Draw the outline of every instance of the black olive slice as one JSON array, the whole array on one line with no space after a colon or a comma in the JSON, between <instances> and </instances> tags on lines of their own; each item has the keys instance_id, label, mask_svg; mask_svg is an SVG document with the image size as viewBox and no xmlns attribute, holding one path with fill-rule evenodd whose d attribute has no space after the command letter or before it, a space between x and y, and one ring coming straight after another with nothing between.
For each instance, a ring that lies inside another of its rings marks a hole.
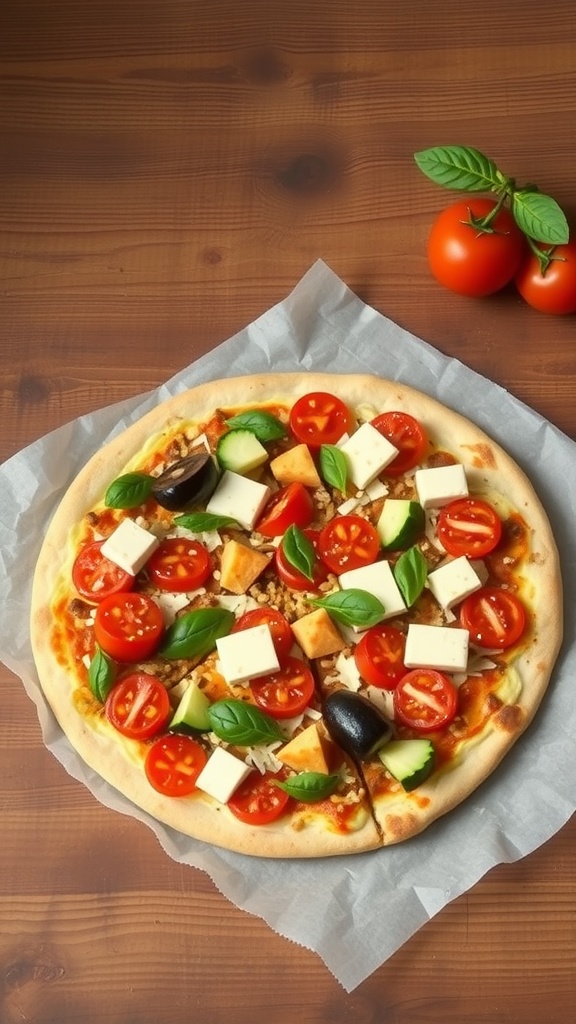
<instances>
[{"instance_id":1,"label":"black olive slice","mask_svg":"<svg viewBox=\"0 0 576 1024\"><path fill-rule=\"evenodd\" d=\"M336 690L325 698L323 711L325 724L334 742L356 760L366 760L392 738L392 726L382 713L364 696L349 690Z\"/></svg>"},{"instance_id":2,"label":"black olive slice","mask_svg":"<svg viewBox=\"0 0 576 1024\"><path fill-rule=\"evenodd\" d=\"M214 491L219 478L219 471L211 455L207 451L195 453L171 465L154 481L152 493L158 504L171 511L178 511L193 503L205 502Z\"/></svg>"}]
</instances>

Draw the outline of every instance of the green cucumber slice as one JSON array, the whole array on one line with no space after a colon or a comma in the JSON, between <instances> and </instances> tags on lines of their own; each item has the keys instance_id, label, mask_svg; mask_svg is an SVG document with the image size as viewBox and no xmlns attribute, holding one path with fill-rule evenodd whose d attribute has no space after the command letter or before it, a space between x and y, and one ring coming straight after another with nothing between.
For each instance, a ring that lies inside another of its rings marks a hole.
<instances>
[{"instance_id":1,"label":"green cucumber slice","mask_svg":"<svg viewBox=\"0 0 576 1024\"><path fill-rule=\"evenodd\" d=\"M412 546L424 529L425 523L425 515L423 507L417 502L407 499L385 499L383 510L376 525L382 547L389 550L401 550Z\"/></svg>"},{"instance_id":2,"label":"green cucumber slice","mask_svg":"<svg viewBox=\"0 0 576 1024\"><path fill-rule=\"evenodd\" d=\"M211 725L208 713L210 702L196 682L191 682L181 699L171 720L168 727L170 731L181 733L190 733L207 732L211 730Z\"/></svg>"},{"instance_id":3,"label":"green cucumber slice","mask_svg":"<svg viewBox=\"0 0 576 1024\"><path fill-rule=\"evenodd\" d=\"M216 456L219 463L223 468L239 474L247 473L264 463L268 457L268 452L258 439L254 433L246 429L232 429L220 438L216 448Z\"/></svg>"},{"instance_id":4,"label":"green cucumber slice","mask_svg":"<svg viewBox=\"0 0 576 1024\"><path fill-rule=\"evenodd\" d=\"M432 742L424 737L415 739L393 740L378 750L378 756L386 768L395 779L400 782L406 791L410 791L416 788L428 778L434 767L435 754Z\"/></svg>"}]
</instances>

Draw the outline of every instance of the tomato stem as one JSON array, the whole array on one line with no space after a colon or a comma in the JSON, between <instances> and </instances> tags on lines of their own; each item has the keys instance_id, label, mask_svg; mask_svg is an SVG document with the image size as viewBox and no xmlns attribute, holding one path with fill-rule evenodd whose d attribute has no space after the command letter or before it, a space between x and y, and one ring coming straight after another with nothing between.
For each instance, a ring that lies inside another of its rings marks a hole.
<instances>
[{"instance_id":1,"label":"tomato stem","mask_svg":"<svg viewBox=\"0 0 576 1024\"><path fill-rule=\"evenodd\" d=\"M530 248L538 261L542 277L544 277L551 263L554 261L566 262L566 258L562 256L554 256L556 246L550 246L542 250L531 237L526 236Z\"/></svg>"},{"instance_id":2,"label":"tomato stem","mask_svg":"<svg viewBox=\"0 0 576 1024\"><path fill-rule=\"evenodd\" d=\"M492 227L492 223L498 215L510 193L507 187L500 194L495 206L488 214L483 217L478 218L474 216L470 208L468 208L468 220L460 222L475 228L479 234L507 234L507 232L502 232Z\"/></svg>"}]
</instances>

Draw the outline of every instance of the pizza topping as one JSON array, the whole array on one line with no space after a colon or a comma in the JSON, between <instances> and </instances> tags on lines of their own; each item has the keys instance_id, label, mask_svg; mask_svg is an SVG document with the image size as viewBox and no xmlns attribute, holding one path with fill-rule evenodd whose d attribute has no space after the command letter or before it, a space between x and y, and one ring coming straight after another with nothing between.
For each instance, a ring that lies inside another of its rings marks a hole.
<instances>
[{"instance_id":1,"label":"pizza topping","mask_svg":"<svg viewBox=\"0 0 576 1024\"><path fill-rule=\"evenodd\" d=\"M490 553L499 543L502 532L502 523L495 509L486 501L476 498L463 498L449 503L441 509L437 523L437 530L440 541L447 552L455 557L463 555L473 558L481 558Z\"/></svg>"},{"instance_id":2,"label":"pizza topping","mask_svg":"<svg viewBox=\"0 0 576 1024\"><path fill-rule=\"evenodd\" d=\"M484 587L473 594L464 601L460 613L461 625L469 631L473 643L485 649L505 649L518 641L524 632L526 621L526 614L523 604L512 592L494 587Z\"/></svg>"},{"instance_id":3,"label":"pizza topping","mask_svg":"<svg viewBox=\"0 0 576 1024\"><path fill-rule=\"evenodd\" d=\"M227 803L241 783L252 773L252 768L229 751L222 747L216 747L196 780L196 787L222 803Z\"/></svg>"},{"instance_id":4,"label":"pizza topping","mask_svg":"<svg viewBox=\"0 0 576 1024\"><path fill-rule=\"evenodd\" d=\"M268 452L251 430L238 428L229 431L219 439L216 449L216 457L221 467L239 474L245 474L257 468L268 460Z\"/></svg>"},{"instance_id":5,"label":"pizza topping","mask_svg":"<svg viewBox=\"0 0 576 1024\"><path fill-rule=\"evenodd\" d=\"M162 590L173 592L189 592L201 586L208 578L211 573L211 561L206 547L198 541L181 538L168 538L161 543L148 561L147 568L153 583Z\"/></svg>"},{"instance_id":6,"label":"pizza topping","mask_svg":"<svg viewBox=\"0 0 576 1024\"><path fill-rule=\"evenodd\" d=\"M296 481L282 488L270 498L263 510L262 517L255 525L256 531L267 537L275 537L284 534L292 524L302 528L308 527L314 515L314 506L311 496L302 483Z\"/></svg>"},{"instance_id":7,"label":"pizza topping","mask_svg":"<svg viewBox=\"0 0 576 1024\"><path fill-rule=\"evenodd\" d=\"M425 514L421 505L414 500L386 498L382 512L376 524L376 528L383 548L390 551L403 550L413 545L422 533L425 526Z\"/></svg>"},{"instance_id":8,"label":"pizza topping","mask_svg":"<svg viewBox=\"0 0 576 1024\"><path fill-rule=\"evenodd\" d=\"M279 762L287 765L297 771L309 771L329 774L328 761L324 742L321 736L318 724L314 722L298 733L285 745L280 749L276 751L276 756Z\"/></svg>"},{"instance_id":9,"label":"pizza topping","mask_svg":"<svg viewBox=\"0 0 576 1024\"><path fill-rule=\"evenodd\" d=\"M122 592L108 596L98 605L94 620L94 634L96 641L103 650L114 659L121 662L133 662L140 661L150 656L157 649L164 626L163 616L159 606L146 594L134 592Z\"/></svg>"},{"instance_id":10,"label":"pizza topping","mask_svg":"<svg viewBox=\"0 0 576 1024\"><path fill-rule=\"evenodd\" d=\"M173 624L167 631L160 650L160 655L170 660L181 659L190 659L200 657L213 650L217 639L226 635L230 630L234 622L234 614L227 609L219 607L195 608L177 618Z\"/></svg>"},{"instance_id":11,"label":"pizza topping","mask_svg":"<svg viewBox=\"0 0 576 1024\"><path fill-rule=\"evenodd\" d=\"M270 462L270 470L277 481L282 485L287 485L294 482L299 482L305 486L313 488L321 486L321 479L307 444L300 444L281 453Z\"/></svg>"},{"instance_id":12,"label":"pizza topping","mask_svg":"<svg viewBox=\"0 0 576 1024\"><path fill-rule=\"evenodd\" d=\"M425 509L432 508L440 508L455 499L468 496L468 484L464 467L459 463L437 466L416 470L414 476L414 481L420 503Z\"/></svg>"},{"instance_id":13,"label":"pizza topping","mask_svg":"<svg viewBox=\"0 0 576 1024\"><path fill-rule=\"evenodd\" d=\"M76 557L72 569L72 581L79 594L87 600L96 603L101 601L113 593L130 590L134 584L134 574L122 569L113 561L102 553L103 540L95 540L84 546Z\"/></svg>"},{"instance_id":14,"label":"pizza topping","mask_svg":"<svg viewBox=\"0 0 576 1024\"><path fill-rule=\"evenodd\" d=\"M398 449L385 438L372 424L365 422L340 446L340 451L345 455L349 477L356 488L363 489L377 477L384 469L398 455Z\"/></svg>"},{"instance_id":15,"label":"pizza topping","mask_svg":"<svg viewBox=\"0 0 576 1024\"><path fill-rule=\"evenodd\" d=\"M104 703L116 679L116 666L114 661L98 647L93 657L89 662L88 677L88 682L93 695L102 703Z\"/></svg>"},{"instance_id":16,"label":"pizza topping","mask_svg":"<svg viewBox=\"0 0 576 1024\"><path fill-rule=\"evenodd\" d=\"M210 702L195 680L189 682L169 723L168 729L173 732L192 734L207 732L212 728L208 714Z\"/></svg>"},{"instance_id":17,"label":"pizza topping","mask_svg":"<svg viewBox=\"0 0 576 1024\"><path fill-rule=\"evenodd\" d=\"M383 619L385 615L385 608L380 599L372 593L366 590L354 588L340 590L321 598L314 599L312 603L326 609L331 617L346 626L368 628Z\"/></svg>"},{"instance_id":18,"label":"pizza topping","mask_svg":"<svg viewBox=\"0 0 576 1024\"><path fill-rule=\"evenodd\" d=\"M329 572L328 567L317 556L319 531L308 529L300 532L297 528L289 529L275 552L274 559L276 571L281 580L291 589L302 591L319 591L328 580ZM312 549L312 559L309 550L302 539L302 534L310 542Z\"/></svg>"},{"instance_id":19,"label":"pizza topping","mask_svg":"<svg viewBox=\"0 0 576 1024\"><path fill-rule=\"evenodd\" d=\"M274 774L268 773L262 775L254 770L238 788L228 802L227 806L234 816L244 823L251 825L263 825L268 824L280 817L287 808L290 800L289 794L283 791L278 785L278 780Z\"/></svg>"},{"instance_id":20,"label":"pizza topping","mask_svg":"<svg viewBox=\"0 0 576 1024\"><path fill-rule=\"evenodd\" d=\"M440 566L428 575L427 585L442 608L449 609L477 590L482 586L482 581L466 556L463 555Z\"/></svg>"},{"instance_id":21,"label":"pizza topping","mask_svg":"<svg viewBox=\"0 0 576 1024\"><path fill-rule=\"evenodd\" d=\"M393 576L407 608L412 607L422 592L426 582L428 569L426 560L418 547L413 546L401 555L393 568Z\"/></svg>"},{"instance_id":22,"label":"pizza topping","mask_svg":"<svg viewBox=\"0 0 576 1024\"><path fill-rule=\"evenodd\" d=\"M419 623L410 623L408 627L404 659L405 665L409 668L427 667L450 672L464 672L467 667L469 634L467 629L448 626L438 626Z\"/></svg>"},{"instance_id":23,"label":"pizza topping","mask_svg":"<svg viewBox=\"0 0 576 1024\"><path fill-rule=\"evenodd\" d=\"M319 460L320 470L323 478L326 483L334 487L345 495L347 491L348 475L348 463L345 455L338 446L329 444L324 444L320 447L319 456Z\"/></svg>"},{"instance_id":24,"label":"pizza topping","mask_svg":"<svg viewBox=\"0 0 576 1024\"><path fill-rule=\"evenodd\" d=\"M222 699L211 704L208 712L213 732L219 738L237 746L252 746L262 743L268 743L282 738L282 734L276 721L256 706L244 701L236 699Z\"/></svg>"},{"instance_id":25,"label":"pizza topping","mask_svg":"<svg viewBox=\"0 0 576 1024\"><path fill-rule=\"evenodd\" d=\"M153 481L152 493L158 504L171 511L178 511L193 503L200 503L208 499L216 487L219 477L219 471L209 451L199 450L170 466Z\"/></svg>"},{"instance_id":26,"label":"pizza topping","mask_svg":"<svg viewBox=\"0 0 576 1024\"><path fill-rule=\"evenodd\" d=\"M236 415L226 420L226 425L232 429L244 429L253 433L260 442L265 443L283 438L286 434L286 428L278 417L266 410L252 409Z\"/></svg>"},{"instance_id":27,"label":"pizza topping","mask_svg":"<svg viewBox=\"0 0 576 1024\"><path fill-rule=\"evenodd\" d=\"M162 730L170 717L170 704L168 694L163 684L155 677L143 672L135 672L126 676L111 689L106 700L105 707L106 716L113 726L124 735L132 739L145 740Z\"/></svg>"},{"instance_id":28,"label":"pizza topping","mask_svg":"<svg viewBox=\"0 0 576 1024\"><path fill-rule=\"evenodd\" d=\"M267 624L278 659L282 660L289 654L293 644L293 637L289 622L283 614L275 608L264 606L250 609L242 613L233 626L232 633L243 631L257 625Z\"/></svg>"},{"instance_id":29,"label":"pizza topping","mask_svg":"<svg viewBox=\"0 0 576 1024\"><path fill-rule=\"evenodd\" d=\"M315 690L314 678L309 668L299 657L287 656L279 669L259 678L250 680L250 689L256 704L275 719L284 720L301 714L313 699Z\"/></svg>"},{"instance_id":30,"label":"pizza topping","mask_svg":"<svg viewBox=\"0 0 576 1024\"><path fill-rule=\"evenodd\" d=\"M354 650L354 659L359 672L366 683L382 688L392 690L406 673L406 668L404 664L405 636L397 627L384 623L375 626L368 630L361 638Z\"/></svg>"},{"instance_id":31,"label":"pizza topping","mask_svg":"<svg viewBox=\"0 0 576 1024\"><path fill-rule=\"evenodd\" d=\"M219 670L228 684L241 683L256 677L263 676L279 670L280 666L278 656L268 623L264 622L238 632L232 632L215 640L219 659Z\"/></svg>"},{"instance_id":32,"label":"pizza topping","mask_svg":"<svg viewBox=\"0 0 576 1024\"><path fill-rule=\"evenodd\" d=\"M303 575L309 582L313 581L316 561L315 548L312 539L293 523L286 531L282 539L281 545L283 560L296 570L298 574Z\"/></svg>"},{"instance_id":33,"label":"pizza topping","mask_svg":"<svg viewBox=\"0 0 576 1024\"><path fill-rule=\"evenodd\" d=\"M370 565L343 573L339 578L340 584L346 594L361 592L372 596L372 603L377 602L373 609L374 614L366 617L360 616L355 621L350 620L345 623L354 627L367 628L386 618L390 618L402 614L406 611L406 605L392 568L388 561L379 561ZM337 595L333 595L332 603L337 599ZM351 601L346 601L347 606Z\"/></svg>"},{"instance_id":34,"label":"pizza topping","mask_svg":"<svg viewBox=\"0 0 576 1024\"><path fill-rule=\"evenodd\" d=\"M332 621L328 612L322 606L298 618L292 625L292 633L305 654L308 658L313 659L321 658L341 650L345 646L345 642L337 628Z\"/></svg>"},{"instance_id":35,"label":"pizza topping","mask_svg":"<svg viewBox=\"0 0 576 1024\"><path fill-rule=\"evenodd\" d=\"M164 796L175 797L186 797L195 791L197 779L207 761L207 754L204 748L195 740L188 736L174 733L165 735L154 741L148 750L144 764L145 774L151 786Z\"/></svg>"},{"instance_id":36,"label":"pizza topping","mask_svg":"<svg viewBox=\"0 0 576 1024\"><path fill-rule=\"evenodd\" d=\"M145 529L132 519L128 517L121 521L109 537L104 541L101 551L102 555L116 564L125 572L134 576L143 568L150 556L159 545L159 540L154 534Z\"/></svg>"},{"instance_id":37,"label":"pizza topping","mask_svg":"<svg viewBox=\"0 0 576 1024\"><path fill-rule=\"evenodd\" d=\"M220 573L220 585L225 589L237 595L245 594L269 564L270 556L250 548L247 544L231 539L225 543L221 554Z\"/></svg>"},{"instance_id":38,"label":"pizza topping","mask_svg":"<svg viewBox=\"0 0 576 1024\"><path fill-rule=\"evenodd\" d=\"M420 462L426 450L427 444L427 437L423 427L414 417L405 412L392 410L382 413L371 419L372 426L382 434L397 450L397 455L386 467L386 474L390 476L399 476L412 469Z\"/></svg>"},{"instance_id":39,"label":"pizza topping","mask_svg":"<svg viewBox=\"0 0 576 1024\"><path fill-rule=\"evenodd\" d=\"M290 429L297 440L308 445L313 448L319 448L324 444L336 444L353 426L353 417L345 403L336 396L323 392L312 392L297 399L291 408L289 420Z\"/></svg>"},{"instance_id":40,"label":"pizza topping","mask_svg":"<svg viewBox=\"0 0 576 1024\"><path fill-rule=\"evenodd\" d=\"M336 790L340 781L339 773L328 774L306 771L276 784L293 798L304 803L314 803L327 798Z\"/></svg>"},{"instance_id":41,"label":"pizza topping","mask_svg":"<svg viewBox=\"0 0 576 1024\"><path fill-rule=\"evenodd\" d=\"M226 469L222 476L206 507L206 511L212 514L234 518L245 530L252 530L271 494L271 490L268 485L233 472Z\"/></svg>"},{"instance_id":42,"label":"pizza topping","mask_svg":"<svg viewBox=\"0 0 576 1024\"><path fill-rule=\"evenodd\" d=\"M392 740L378 751L378 756L388 771L403 787L407 792L412 791L424 782L433 771L435 759L435 752L434 747L430 740L424 738Z\"/></svg>"},{"instance_id":43,"label":"pizza topping","mask_svg":"<svg viewBox=\"0 0 576 1024\"><path fill-rule=\"evenodd\" d=\"M324 702L324 719L329 732L334 742L353 758L359 760L368 759L381 747L390 740L392 733L392 725L368 698L348 690L335 690L327 696Z\"/></svg>"},{"instance_id":44,"label":"pizza topping","mask_svg":"<svg viewBox=\"0 0 576 1024\"><path fill-rule=\"evenodd\" d=\"M151 494L154 482L154 478L149 474L141 472L129 472L121 476L111 483L105 493L104 503L108 508L123 509L129 509L137 507L145 502Z\"/></svg>"},{"instance_id":45,"label":"pizza topping","mask_svg":"<svg viewBox=\"0 0 576 1024\"><path fill-rule=\"evenodd\" d=\"M346 570L353 570L372 563L376 560L380 549L380 543L377 531L368 520L358 515L341 515L329 521L321 530L318 540L318 550L322 559L332 572L339 574Z\"/></svg>"},{"instance_id":46,"label":"pizza topping","mask_svg":"<svg viewBox=\"0 0 576 1024\"><path fill-rule=\"evenodd\" d=\"M458 704L458 691L451 681L439 671L428 668L413 671L404 676L395 689L393 694L395 718L404 725L418 732L430 732L435 731L447 725L455 718Z\"/></svg>"}]
</instances>

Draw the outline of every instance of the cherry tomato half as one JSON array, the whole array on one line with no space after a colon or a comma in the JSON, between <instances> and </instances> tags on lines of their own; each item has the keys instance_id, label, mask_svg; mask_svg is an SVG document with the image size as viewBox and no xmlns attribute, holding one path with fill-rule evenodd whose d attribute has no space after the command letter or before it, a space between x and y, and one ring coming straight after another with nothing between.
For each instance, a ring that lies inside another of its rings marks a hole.
<instances>
[{"instance_id":1,"label":"cherry tomato half","mask_svg":"<svg viewBox=\"0 0 576 1024\"><path fill-rule=\"evenodd\" d=\"M380 548L379 536L375 527L363 517L355 515L338 515L322 528L318 541L318 549L321 557L330 570L337 574L373 563L377 558Z\"/></svg>"},{"instance_id":2,"label":"cherry tomato half","mask_svg":"<svg viewBox=\"0 0 576 1024\"><path fill-rule=\"evenodd\" d=\"M393 698L395 718L404 725L420 733L432 732L449 724L456 715L458 700L458 691L452 682L442 673L432 669L418 668L407 673L398 683L393 694Z\"/></svg>"},{"instance_id":3,"label":"cherry tomato half","mask_svg":"<svg viewBox=\"0 0 576 1024\"><path fill-rule=\"evenodd\" d=\"M390 690L394 689L400 680L408 672L403 661L405 649L405 635L394 626L382 623L371 628L364 633L354 650L355 663L362 678L368 683L377 687Z\"/></svg>"},{"instance_id":4,"label":"cherry tomato half","mask_svg":"<svg viewBox=\"0 0 576 1024\"><path fill-rule=\"evenodd\" d=\"M196 782L208 759L205 749L195 740L187 735L174 733L163 736L153 742L148 751L144 766L146 776L151 786L163 795L171 797L181 797L189 795L196 790Z\"/></svg>"},{"instance_id":5,"label":"cherry tomato half","mask_svg":"<svg viewBox=\"0 0 576 1024\"><path fill-rule=\"evenodd\" d=\"M448 553L457 557L463 555L474 558L481 558L493 551L499 542L502 534L502 523L495 509L487 502L474 498L460 498L449 503L440 510L437 522L437 531L440 542Z\"/></svg>"},{"instance_id":6,"label":"cherry tomato half","mask_svg":"<svg viewBox=\"0 0 576 1024\"><path fill-rule=\"evenodd\" d=\"M149 559L147 565L152 580L158 588L172 592L186 592L201 587L211 573L210 557L205 546L198 541L184 538L168 538L162 542Z\"/></svg>"},{"instance_id":7,"label":"cherry tomato half","mask_svg":"<svg viewBox=\"0 0 576 1024\"><path fill-rule=\"evenodd\" d=\"M276 571L281 580L291 589L301 591L318 591L328 576L328 567L318 558L314 566L312 580L301 573L289 562L285 556L281 544L276 548L274 559ZM313 545L316 554L318 554L318 548L319 530L308 529L303 531Z\"/></svg>"},{"instance_id":8,"label":"cherry tomato half","mask_svg":"<svg viewBox=\"0 0 576 1024\"><path fill-rule=\"evenodd\" d=\"M112 594L98 605L94 622L94 633L96 641L103 650L113 658L121 662L134 662L150 656L158 645L163 629L163 617L160 608L149 596L139 593L128 592Z\"/></svg>"},{"instance_id":9,"label":"cherry tomato half","mask_svg":"<svg viewBox=\"0 0 576 1024\"><path fill-rule=\"evenodd\" d=\"M255 769L238 788L228 802L227 806L238 819L247 824L259 826L267 824L277 819L285 810L290 799L289 795L276 784L276 776L272 773L261 774Z\"/></svg>"},{"instance_id":10,"label":"cherry tomato half","mask_svg":"<svg viewBox=\"0 0 576 1024\"><path fill-rule=\"evenodd\" d=\"M427 436L421 424L409 414L399 411L392 410L380 414L371 421L372 425L398 449L398 455L386 466L384 473L393 476L398 476L417 465L421 460L427 447Z\"/></svg>"},{"instance_id":11,"label":"cherry tomato half","mask_svg":"<svg viewBox=\"0 0 576 1024\"><path fill-rule=\"evenodd\" d=\"M105 712L108 719L119 732L128 737L141 740L147 739L163 729L171 715L171 707L166 687L154 676L144 672L135 672L126 676L113 686L106 700Z\"/></svg>"},{"instance_id":12,"label":"cherry tomato half","mask_svg":"<svg viewBox=\"0 0 576 1024\"><path fill-rule=\"evenodd\" d=\"M576 242L572 241L566 244L555 246L551 253L552 258L543 272L538 258L530 251L526 252L515 278L515 285L523 299L533 308L543 313L565 315L576 311ZM540 243L540 248L547 252L545 245Z\"/></svg>"},{"instance_id":13,"label":"cherry tomato half","mask_svg":"<svg viewBox=\"0 0 576 1024\"><path fill-rule=\"evenodd\" d=\"M297 439L313 448L317 448L325 444L336 444L342 437L351 428L353 421L350 411L343 401L334 395L323 392L312 392L297 399L291 410L289 423L291 431Z\"/></svg>"},{"instance_id":14,"label":"cherry tomato half","mask_svg":"<svg viewBox=\"0 0 576 1024\"><path fill-rule=\"evenodd\" d=\"M498 291L514 278L524 252L524 237L507 209L502 208L491 223L490 232L482 231L470 222L471 218L482 219L492 212L496 205L494 201L481 197L471 197L449 206L436 219L429 235L427 252L430 269L440 284L459 294L471 297L482 297Z\"/></svg>"},{"instance_id":15,"label":"cherry tomato half","mask_svg":"<svg viewBox=\"0 0 576 1024\"><path fill-rule=\"evenodd\" d=\"M271 537L279 536L286 532L290 525L295 525L301 528L308 526L314 516L314 506L311 496L305 487L299 482L294 482L278 490L266 504L261 518L255 527L256 531L266 536Z\"/></svg>"},{"instance_id":16,"label":"cherry tomato half","mask_svg":"<svg viewBox=\"0 0 576 1024\"><path fill-rule=\"evenodd\" d=\"M288 621L280 611L271 607L262 607L250 610L241 616L234 625L230 632L234 633L260 625L268 625L276 653L280 662L288 655L294 643L293 635Z\"/></svg>"},{"instance_id":17,"label":"cherry tomato half","mask_svg":"<svg viewBox=\"0 0 576 1024\"><path fill-rule=\"evenodd\" d=\"M121 568L109 559L102 555L101 550L104 540L91 542L81 549L74 562L72 569L72 581L80 596L91 602L98 603L110 595L122 591L129 591L133 586L135 577Z\"/></svg>"},{"instance_id":18,"label":"cherry tomato half","mask_svg":"<svg viewBox=\"0 0 576 1024\"><path fill-rule=\"evenodd\" d=\"M483 587L465 599L460 610L460 618L462 626L469 630L471 642L483 648L505 649L520 639L524 631L526 622L526 613L522 602L512 592L495 587Z\"/></svg>"},{"instance_id":19,"label":"cherry tomato half","mask_svg":"<svg viewBox=\"0 0 576 1024\"><path fill-rule=\"evenodd\" d=\"M309 704L314 694L314 678L308 666L299 658L288 656L284 660L279 670L250 681L250 689L258 706L272 717L278 719L292 718L302 713Z\"/></svg>"}]
</instances>

